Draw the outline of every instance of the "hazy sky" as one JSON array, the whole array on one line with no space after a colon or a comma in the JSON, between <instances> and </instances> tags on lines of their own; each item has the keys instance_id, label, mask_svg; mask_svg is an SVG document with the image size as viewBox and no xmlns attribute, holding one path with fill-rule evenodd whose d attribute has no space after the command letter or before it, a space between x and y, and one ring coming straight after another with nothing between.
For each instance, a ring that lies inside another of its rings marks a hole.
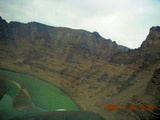
<instances>
[{"instance_id":1,"label":"hazy sky","mask_svg":"<svg viewBox=\"0 0 160 120\"><path fill-rule=\"evenodd\" d=\"M83 29L87 30L91 32L95 31L99 32L101 36L105 38L109 38L121 45L123 45L131 48L135 48L139 47L142 42L146 37L149 32L150 27L160 25L160 0L0 0L0 16L8 21L14 21L25 22L35 21L54 26L68 27L78 29Z\"/></svg>"}]
</instances>

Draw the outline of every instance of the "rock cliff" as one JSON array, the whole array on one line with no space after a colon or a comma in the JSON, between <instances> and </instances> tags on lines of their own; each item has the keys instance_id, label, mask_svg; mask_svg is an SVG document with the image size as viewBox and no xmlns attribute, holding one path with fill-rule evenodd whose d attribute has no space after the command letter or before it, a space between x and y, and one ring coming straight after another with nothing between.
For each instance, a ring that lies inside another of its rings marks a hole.
<instances>
[{"instance_id":1,"label":"rock cliff","mask_svg":"<svg viewBox=\"0 0 160 120\"><path fill-rule=\"evenodd\" d=\"M12 22L8 23L0 17L0 23L1 27L0 32L1 37L1 41L8 46L13 47L7 49L12 51L11 52L15 51L14 53L15 57L19 57L28 60L30 59L29 55L34 52L42 50L45 51L50 51L63 59L66 61L71 62L79 61L79 59L86 59L91 56L94 56L105 60L109 60L112 55L117 52L126 50L126 48L121 46L119 46L114 42L109 39L105 39L98 34L100 33L94 32L93 33L83 30L76 30L68 28L48 26L40 23L35 22L25 23L27 24L16 22Z\"/></svg>"},{"instance_id":2,"label":"rock cliff","mask_svg":"<svg viewBox=\"0 0 160 120\"><path fill-rule=\"evenodd\" d=\"M35 76L49 82L65 91L79 106L81 110L95 112L110 120L125 120L123 119L138 120L152 119L160 117L158 112L138 109L131 111L130 109L131 105L150 105L157 106L159 103L159 83L160 51L160 27L156 26L151 28L149 34L146 39L139 48L133 50L119 45L109 39L106 39L100 36L98 32L92 32L61 27L54 27L35 22L24 23L14 22L8 23L0 17L0 68L2 68ZM120 106L124 105L129 109L125 110L120 109L116 111L105 110L108 104L116 105Z\"/></svg>"}]
</instances>

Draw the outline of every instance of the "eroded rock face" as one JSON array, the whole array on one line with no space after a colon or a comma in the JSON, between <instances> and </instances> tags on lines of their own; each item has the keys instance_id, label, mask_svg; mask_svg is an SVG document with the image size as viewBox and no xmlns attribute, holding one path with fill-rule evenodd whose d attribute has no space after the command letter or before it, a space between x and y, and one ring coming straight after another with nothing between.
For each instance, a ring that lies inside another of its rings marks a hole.
<instances>
[{"instance_id":1,"label":"eroded rock face","mask_svg":"<svg viewBox=\"0 0 160 120\"><path fill-rule=\"evenodd\" d=\"M53 27L38 23L34 22L32 22L25 24L17 22L12 22L8 23L4 20L1 18L0 24L1 26L0 32L1 38L1 40L5 40L6 44L11 45L13 49L11 51L15 50L15 55L19 57L27 57L32 51L41 50L45 51L49 51L58 55L68 62L71 61L77 61L80 59L85 59L91 56L95 56L101 59L107 60L115 53L119 51L123 51L127 49L126 48L121 46L119 46L114 42L113 42L109 39L105 39L100 36L99 33L95 32L92 33L84 30L76 30L67 28L57 27Z\"/></svg>"},{"instance_id":2,"label":"eroded rock face","mask_svg":"<svg viewBox=\"0 0 160 120\"><path fill-rule=\"evenodd\" d=\"M125 51L114 53L112 57L111 55L110 63L111 62L119 64L130 64L135 63L139 61L144 61L143 65L144 64L148 64L158 62L160 59L160 27L158 26L156 26L151 28L147 37L140 47L137 49L131 50L127 50L125 53Z\"/></svg>"},{"instance_id":3,"label":"eroded rock face","mask_svg":"<svg viewBox=\"0 0 160 120\"><path fill-rule=\"evenodd\" d=\"M133 115L138 117L138 119L153 120L159 120L160 116L160 110L159 112L160 104L160 68L156 69L155 69L151 78L146 87L145 92L143 96L142 98L141 96L141 100L137 97L133 97L132 99L132 103L134 103L136 105L141 104L141 106L144 106L144 110L137 111L136 109L136 111L132 111L132 113Z\"/></svg>"},{"instance_id":4,"label":"eroded rock face","mask_svg":"<svg viewBox=\"0 0 160 120\"><path fill-rule=\"evenodd\" d=\"M145 41L144 41L139 49L143 56L145 63L143 64L151 64L159 62L160 58L160 27L158 26L154 27L151 28L149 33Z\"/></svg>"},{"instance_id":5,"label":"eroded rock face","mask_svg":"<svg viewBox=\"0 0 160 120\"><path fill-rule=\"evenodd\" d=\"M153 97L154 99L153 103L154 103L157 109L159 109L160 107L160 68L159 68L155 70L151 79L146 88L146 94Z\"/></svg>"},{"instance_id":6,"label":"eroded rock face","mask_svg":"<svg viewBox=\"0 0 160 120\"><path fill-rule=\"evenodd\" d=\"M60 27L54 27L35 22L31 22L26 24L17 22L12 22L8 23L1 18L0 21L0 59L1 57L0 67L20 72L24 72L30 74L35 75L59 87L72 97L75 102L79 105L82 110L92 111L100 114L107 119L116 120L118 119L123 120L127 118L131 120L139 119L138 120L153 118L149 111L119 111L109 112L105 110L105 106L107 103L128 105L137 104L135 105L143 104L147 101L151 104L153 99L154 105L159 99L158 74L157 70L160 64L159 27L155 27L151 28L148 36L139 49L131 50L125 47L117 45L116 42L113 42L109 39L104 39L96 32L90 32L82 30L76 30ZM149 102L148 96L152 96ZM144 93L147 91L148 95Z\"/></svg>"},{"instance_id":7,"label":"eroded rock face","mask_svg":"<svg viewBox=\"0 0 160 120\"><path fill-rule=\"evenodd\" d=\"M7 38L8 31L8 27L9 27L7 22L3 19L0 17L0 27L1 25L0 30L0 40L5 40L6 36Z\"/></svg>"},{"instance_id":8,"label":"eroded rock face","mask_svg":"<svg viewBox=\"0 0 160 120\"><path fill-rule=\"evenodd\" d=\"M158 52L160 47L160 27L158 26L154 27L153 26L150 30L150 31L146 39L142 44L140 49L143 51L143 50L147 51L145 50L149 51L153 51Z\"/></svg>"},{"instance_id":9,"label":"eroded rock face","mask_svg":"<svg viewBox=\"0 0 160 120\"><path fill-rule=\"evenodd\" d=\"M155 69L153 74L149 82L148 81L148 85L146 87L144 100L143 100L140 102L144 105L146 105L145 108L146 110L147 106L145 100L145 99L149 100L147 101L149 104L151 109L149 110L141 111L137 112L139 111L135 111L135 114L139 116L140 118L150 120L159 120L160 116L160 110L159 112L160 104L160 68L156 69ZM135 102L136 100L137 99L132 100Z\"/></svg>"}]
</instances>

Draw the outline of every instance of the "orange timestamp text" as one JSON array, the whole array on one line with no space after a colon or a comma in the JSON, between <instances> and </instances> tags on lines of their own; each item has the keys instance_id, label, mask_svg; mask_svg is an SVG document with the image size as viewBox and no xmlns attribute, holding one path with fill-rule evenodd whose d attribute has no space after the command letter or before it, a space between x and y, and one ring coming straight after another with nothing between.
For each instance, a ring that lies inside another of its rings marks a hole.
<instances>
[{"instance_id":1,"label":"orange timestamp text","mask_svg":"<svg viewBox=\"0 0 160 120\"><path fill-rule=\"evenodd\" d=\"M145 104L137 105L118 105L108 104L110 105L106 105L105 109L108 110L154 110L155 109L154 105L143 105Z\"/></svg>"}]
</instances>

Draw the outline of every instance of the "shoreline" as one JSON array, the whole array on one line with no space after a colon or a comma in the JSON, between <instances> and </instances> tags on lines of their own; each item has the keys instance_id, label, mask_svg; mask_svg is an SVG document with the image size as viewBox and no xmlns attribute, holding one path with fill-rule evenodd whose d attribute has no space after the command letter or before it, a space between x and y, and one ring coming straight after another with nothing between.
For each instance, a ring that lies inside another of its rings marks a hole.
<instances>
[{"instance_id":1,"label":"shoreline","mask_svg":"<svg viewBox=\"0 0 160 120\"><path fill-rule=\"evenodd\" d=\"M79 110L75 110L77 111L81 111L82 109L82 107L78 104L77 104L73 98L71 98L73 97L69 95L69 94L59 87L46 80L41 78L36 75L29 72L28 73L17 71L15 71L13 70L0 67L0 70L8 71L21 74L26 75L39 79L40 81L44 81L44 82L48 83L54 87L55 87L64 93L68 96L69 96L69 97Z\"/></svg>"}]
</instances>

